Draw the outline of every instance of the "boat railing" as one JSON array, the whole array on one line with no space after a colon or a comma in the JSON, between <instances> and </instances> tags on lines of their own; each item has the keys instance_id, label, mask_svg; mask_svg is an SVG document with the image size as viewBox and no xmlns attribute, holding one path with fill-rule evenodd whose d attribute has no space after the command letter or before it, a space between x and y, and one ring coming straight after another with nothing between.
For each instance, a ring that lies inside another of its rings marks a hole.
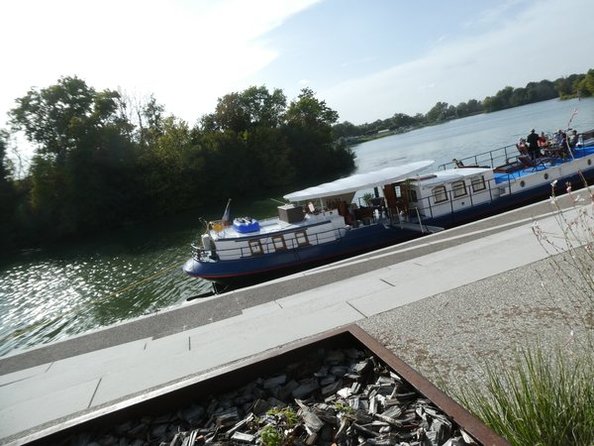
<instances>
[{"instance_id":1,"label":"boat railing","mask_svg":"<svg viewBox=\"0 0 594 446\"><path fill-rule=\"evenodd\" d=\"M308 233L302 239L283 237L281 239L272 237L268 234L254 234L254 236L247 239L247 245L237 245L230 247L221 247L220 245L216 247L216 252L219 258L242 258L255 257L260 255L293 250L302 247L321 244L327 241L341 239L343 234L334 228L314 233ZM203 248L195 246L195 258L206 255Z\"/></svg>"},{"instance_id":2,"label":"boat railing","mask_svg":"<svg viewBox=\"0 0 594 446\"><path fill-rule=\"evenodd\" d=\"M488 151L454 161L442 164L438 166L438 170L444 170L459 167L483 167L494 168L499 165L506 164L511 159L516 159L519 153L515 144L512 144Z\"/></svg>"},{"instance_id":3,"label":"boat railing","mask_svg":"<svg viewBox=\"0 0 594 446\"><path fill-rule=\"evenodd\" d=\"M389 216L390 223L395 226L399 226L402 230L405 228L415 230L423 234L433 233L443 229L443 228L430 227L423 223L423 218L418 207L413 207L408 210L408 214L396 207L396 213Z\"/></svg>"},{"instance_id":4,"label":"boat railing","mask_svg":"<svg viewBox=\"0 0 594 446\"><path fill-rule=\"evenodd\" d=\"M268 234L254 234L254 236L247 239L247 245L237 245L229 247L216 246L216 253L218 257L227 259L232 258L236 259L254 257L275 252L291 251L300 248L319 245L331 241L338 241L342 239L346 232L335 227L315 233L303 233L301 238L293 237L282 237L282 239L277 238ZM212 258L212 252L205 250L203 246L196 245L192 245L194 258L197 260L203 260L208 257ZM381 216L377 217L375 215L367 221L359 223L349 228L355 230L359 227L369 226L387 221L387 217Z\"/></svg>"}]
</instances>

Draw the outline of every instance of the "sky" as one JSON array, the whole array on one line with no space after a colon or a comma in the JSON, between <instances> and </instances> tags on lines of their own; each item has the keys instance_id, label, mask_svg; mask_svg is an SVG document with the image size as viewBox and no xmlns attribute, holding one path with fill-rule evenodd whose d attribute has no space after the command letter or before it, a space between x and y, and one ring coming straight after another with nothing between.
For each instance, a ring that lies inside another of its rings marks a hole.
<instances>
[{"instance_id":1,"label":"sky","mask_svg":"<svg viewBox=\"0 0 594 446\"><path fill-rule=\"evenodd\" d=\"M0 86L0 127L6 127L7 112L16 105L15 100L32 88L46 88L65 76L77 76L96 89L117 89L141 102L152 94L167 112L193 124L203 115L214 111L218 98L232 92L239 92L254 85L282 89L289 100L295 99L302 88L309 87L331 108L339 112L339 120L359 124L387 118L397 113L427 113L439 100L454 105L470 99L481 100L507 86L523 87L529 82L562 77L594 69L594 27L585 17L594 17L594 0L188 0L1 0L0 5L0 36L3 64Z\"/></svg>"}]
</instances>

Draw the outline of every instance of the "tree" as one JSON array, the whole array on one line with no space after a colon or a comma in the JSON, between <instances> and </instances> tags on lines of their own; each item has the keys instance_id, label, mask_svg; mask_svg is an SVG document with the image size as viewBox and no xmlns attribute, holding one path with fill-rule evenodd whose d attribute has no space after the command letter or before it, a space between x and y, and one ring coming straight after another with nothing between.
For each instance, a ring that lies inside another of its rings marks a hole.
<instances>
[{"instance_id":1,"label":"tree","mask_svg":"<svg viewBox=\"0 0 594 446\"><path fill-rule=\"evenodd\" d=\"M291 102L285 115L285 119L288 125L303 127L311 126L318 127L328 127L335 123L338 119L338 113L327 106L325 101L316 99L314 91L309 88L303 88L300 93L297 100Z\"/></svg>"},{"instance_id":2,"label":"tree","mask_svg":"<svg viewBox=\"0 0 594 446\"><path fill-rule=\"evenodd\" d=\"M29 141L35 145L36 153L32 160L30 201L34 214L45 231L56 236L91 230L118 219L124 214L129 197L126 192L124 175L134 155L133 146L128 137L132 127L119 111L119 93L111 90L97 91L87 86L85 82L75 77L63 77L54 85L40 90L32 89L24 97L17 99L18 106L9 112L14 131L22 130Z\"/></svg>"},{"instance_id":3,"label":"tree","mask_svg":"<svg viewBox=\"0 0 594 446\"><path fill-rule=\"evenodd\" d=\"M526 85L526 95L527 103L532 103L552 99L558 97L558 93L553 82L545 80L538 82L531 82Z\"/></svg>"},{"instance_id":4,"label":"tree","mask_svg":"<svg viewBox=\"0 0 594 446\"><path fill-rule=\"evenodd\" d=\"M580 79L575 81L575 91L579 97L583 97L594 96L594 69L590 69L585 76Z\"/></svg>"},{"instance_id":5,"label":"tree","mask_svg":"<svg viewBox=\"0 0 594 446\"><path fill-rule=\"evenodd\" d=\"M8 144L8 133L2 129L0 132L0 214L2 217L0 220L0 246L11 246L14 242L16 226L15 213L17 197L15 189L11 178L12 170L10 161L6 155Z\"/></svg>"},{"instance_id":6,"label":"tree","mask_svg":"<svg viewBox=\"0 0 594 446\"><path fill-rule=\"evenodd\" d=\"M427 121L430 123L434 123L441 122L447 119L448 113L448 104L445 102L437 102L429 111L426 116Z\"/></svg>"},{"instance_id":7,"label":"tree","mask_svg":"<svg viewBox=\"0 0 594 446\"><path fill-rule=\"evenodd\" d=\"M161 104L157 103L156 99L151 95L146 103L140 106L137 111L139 134L139 143L141 148L154 145L159 137L163 135L164 131L163 124L165 107Z\"/></svg>"},{"instance_id":8,"label":"tree","mask_svg":"<svg viewBox=\"0 0 594 446\"><path fill-rule=\"evenodd\" d=\"M332 135L332 126L338 119L338 113L326 105L325 101L316 99L314 91L304 87L296 100L291 101L285 115L285 133L287 137L288 144L291 149L291 163L299 174L303 182L328 178L340 173L347 172L354 168L354 154L343 144L335 144Z\"/></svg>"},{"instance_id":9,"label":"tree","mask_svg":"<svg viewBox=\"0 0 594 446\"><path fill-rule=\"evenodd\" d=\"M63 163L67 152L75 148L77 142L83 133L81 121L90 118L93 112L92 107L94 90L89 88L84 81L77 78L66 77L59 80L58 84L39 91L32 89L23 97L16 100L18 106L10 112L13 128L17 130L23 130L29 141L36 144L38 154L54 156L58 162Z\"/></svg>"},{"instance_id":10,"label":"tree","mask_svg":"<svg viewBox=\"0 0 594 446\"><path fill-rule=\"evenodd\" d=\"M559 97L563 99L575 97L578 93L577 86L585 76L581 74L573 74L569 76L556 79L552 84Z\"/></svg>"},{"instance_id":11,"label":"tree","mask_svg":"<svg viewBox=\"0 0 594 446\"><path fill-rule=\"evenodd\" d=\"M254 162L253 167L253 171L261 174L254 177L258 192L273 189L285 188L290 185L295 181L296 171L290 160L290 156L291 150L287 143L287 139L281 129L271 127L261 126L252 131L246 142L248 151L250 158Z\"/></svg>"},{"instance_id":12,"label":"tree","mask_svg":"<svg viewBox=\"0 0 594 446\"><path fill-rule=\"evenodd\" d=\"M230 130L238 133L261 126L275 128L281 124L286 105L286 98L281 89L275 89L271 94L265 86L257 87L253 86L239 93L235 92L218 99L217 105L214 113L204 116L200 122L204 131L221 131Z\"/></svg>"},{"instance_id":13,"label":"tree","mask_svg":"<svg viewBox=\"0 0 594 446\"><path fill-rule=\"evenodd\" d=\"M349 121L344 121L344 122L333 125L332 130L334 139L345 138L359 136L361 133L360 129Z\"/></svg>"},{"instance_id":14,"label":"tree","mask_svg":"<svg viewBox=\"0 0 594 446\"><path fill-rule=\"evenodd\" d=\"M397 129L404 129L415 125L415 119L410 116L406 114L400 113L396 113L392 118L392 128Z\"/></svg>"},{"instance_id":15,"label":"tree","mask_svg":"<svg viewBox=\"0 0 594 446\"><path fill-rule=\"evenodd\" d=\"M514 89L509 99L509 105L513 107L523 105L527 103L526 90L525 88L517 88L515 89Z\"/></svg>"}]
</instances>

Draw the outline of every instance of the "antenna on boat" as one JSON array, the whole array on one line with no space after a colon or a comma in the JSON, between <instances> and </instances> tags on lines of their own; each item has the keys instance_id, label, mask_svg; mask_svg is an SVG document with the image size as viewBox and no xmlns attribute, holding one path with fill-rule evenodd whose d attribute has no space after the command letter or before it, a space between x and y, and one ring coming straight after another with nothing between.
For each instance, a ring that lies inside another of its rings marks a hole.
<instances>
[{"instance_id":1,"label":"antenna on boat","mask_svg":"<svg viewBox=\"0 0 594 446\"><path fill-rule=\"evenodd\" d=\"M230 220L230 216L229 207L231 202L231 198L229 198L226 205L223 215L221 219L223 223L223 225L228 225Z\"/></svg>"},{"instance_id":2,"label":"antenna on boat","mask_svg":"<svg viewBox=\"0 0 594 446\"><path fill-rule=\"evenodd\" d=\"M568 131L571 127L571 124L575 116L578 112L578 111L577 107L573 112L568 122L567 127Z\"/></svg>"},{"instance_id":3,"label":"antenna on boat","mask_svg":"<svg viewBox=\"0 0 594 446\"><path fill-rule=\"evenodd\" d=\"M575 108L568 122L567 126L567 130L568 132L571 128L571 124L575 116L578 112L578 108ZM575 159L573 152L573 151L569 142L568 138L565 138L565 143L569 152L570 156L571 154L572 159Z\"/></svg>"}]
</instances>

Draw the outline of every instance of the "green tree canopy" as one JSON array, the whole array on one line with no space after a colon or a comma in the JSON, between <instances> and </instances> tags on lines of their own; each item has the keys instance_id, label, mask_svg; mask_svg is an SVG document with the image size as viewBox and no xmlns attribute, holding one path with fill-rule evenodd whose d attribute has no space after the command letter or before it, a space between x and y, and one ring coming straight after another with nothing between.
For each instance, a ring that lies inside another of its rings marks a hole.
<instances>
[{"instance_id":1,"label":"green tree canopy","mask_svg":"<svg viewBox=\"0 0 594 446\"><path fill-rule=\"evenodd\" d=\"M117 183L134 156L133 147L127 137L131 127L118 111L118 93L110 90L97 91L76 77L63 77L55 85L42 89L32 89L24 97L17 99L17 107L10 112L13 129L22 130L29 141L35 145L36 153L32 160L30 202L34 214L42 226L58 235L93 229L105 224L107 220L117 220L121 214L122 207L128 200L126 193Z\"/></svg>"},{"instance_id":2,"label":"green tree canopy","mask_svg":"<svg viewBox=\"0 0 594 446\"><path fill-rule=\"evenodd\" d=\"M237 92L228 94L219 99L214 113L206 115L201 120L202 128L207 131L221 130L220 131L230 130L237 133L257 127L269 127L276 128L282 123L282 119L286 106L286 98L281 89L275 89L271 94L265 86L253 86L241 92Z\"/></svg>"}]
</instances>

